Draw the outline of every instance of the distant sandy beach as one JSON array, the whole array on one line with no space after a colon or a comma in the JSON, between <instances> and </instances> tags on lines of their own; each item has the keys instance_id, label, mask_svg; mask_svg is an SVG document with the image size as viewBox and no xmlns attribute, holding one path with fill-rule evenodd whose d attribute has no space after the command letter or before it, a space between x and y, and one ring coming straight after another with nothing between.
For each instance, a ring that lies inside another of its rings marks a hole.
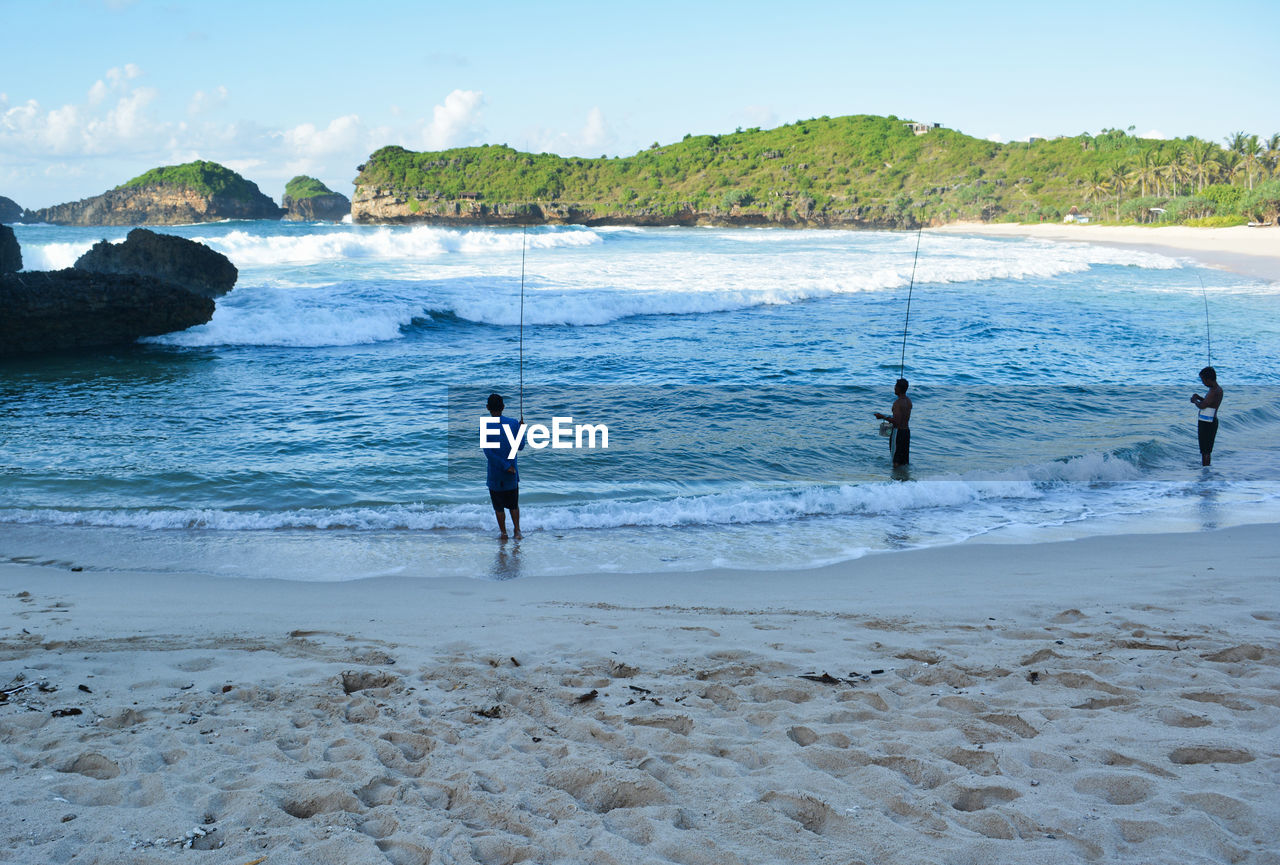
<instances>
[{"instance_id":1,"label":"distant sandy beach","mask_svg":"<svg viewBox=\"0 0 1280 865\"><path fill-rule=\"evenodd\" d=\"M1054 241L1070 241L1132 248L1174 256L1190 257L1206 264L1272 283L1280 283L1280 227L1255 228L1245 227L1218 228L1119 226L1100 225L981 223L954 223L929 230L941 233L979 234L993 236L1028 237Z\"/></svg>"},{"instance_id":2,"label":"distant sandy beach","mask_svg":"<svg viewBox=\"0 0 1280 865\"><path fill-rule=\"evenodd\" d=\"M452 863L1150 863L1280 862L1280 526L1262 524L1194 534L1117 536L1029 546L982 544L883 554L810 571L527 578L511 582L401 578L329 583L74 571L66 563L0 565L0 754L6 822L0 860L27 863Z\"/></svg>"}]
</instances>

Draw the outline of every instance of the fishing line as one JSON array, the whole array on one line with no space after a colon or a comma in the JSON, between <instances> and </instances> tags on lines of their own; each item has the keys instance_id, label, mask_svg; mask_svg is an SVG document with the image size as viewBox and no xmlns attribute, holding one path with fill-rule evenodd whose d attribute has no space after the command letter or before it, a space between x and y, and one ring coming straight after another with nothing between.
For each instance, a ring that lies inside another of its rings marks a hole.
<instances>
[{"instance_id":1,"label":"fishing line","mask_svg":"<svg viewBox=\"0 0 1280 865\"><path fill-rule=\"evenodd\" d=\"M1204 302L1206 329L1207 354L1208 362L1207 366L1212 366L1212 352L1209 313L1209 309L1207 297L1207 292L1201 276L1197 275L1201 285L1202 291L1202 295Z\"/></svg>"},{"instance_id":2,"label":"fishing line","mask_svg":"<svg viewBox=\"0 0 1280 865\"><path fill-rule=\"evenodd\" d=\"M900 361L900 374L899 378L903 378L905 369L905 354L911 301L921 236L923 225L918 229L917 236L917 244L914 257L909 286L908 300L906 314L904 321L904 327L902 343L902 349Z\"/></svg>"},{"instance_id":3,"label":"fishing line","mask_svg":"<svg viewBox=\"0 0 1280 865\"><path fill-rule=\"evenodd\" d=\"M519 394L520 416L523 419L523 321L524 301L525 267L527 226L522 226L522 250L520 291L519 336Z\"/></svg>"}]
</instances>

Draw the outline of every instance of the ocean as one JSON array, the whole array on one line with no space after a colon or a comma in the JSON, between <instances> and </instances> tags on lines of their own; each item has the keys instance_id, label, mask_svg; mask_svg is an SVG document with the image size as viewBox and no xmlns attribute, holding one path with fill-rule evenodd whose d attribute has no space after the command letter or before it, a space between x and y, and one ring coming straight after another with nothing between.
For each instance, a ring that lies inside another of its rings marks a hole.
<instances>
[{"instance_id":1,"label":"ocean","mask_svg":"<svg viewBox=\"0 0 1280 865\"><path fill-rule=\"evenodd\" d=\"M459 228L231 222L160 229L207 243L237 264L241 278L207 325L114 350L0 361L0 561L53 563L93 571L137 570L305 580L341 580L384 575L510 579L530 575L815 566L881 551L966 541L1048 541L1102 533L1187 531L1280 519L1280 291L1253 279L1156 254L1087 245L904 232L694 228ZM510 414L550 426L553 416L609 426L610 448L524 450L520 458L523 541L499 545L478 444L484 397L503 393ZM27 269L65 268L99 239L122 240L127 228L16 227ZM1213 359L1226 393L1212 468L1200 468L1191 395L1207 358L1206 297ZM910 471L894 474L873 411L888 412L901 367L915 403Z\"/></svg>"}]
</instances>

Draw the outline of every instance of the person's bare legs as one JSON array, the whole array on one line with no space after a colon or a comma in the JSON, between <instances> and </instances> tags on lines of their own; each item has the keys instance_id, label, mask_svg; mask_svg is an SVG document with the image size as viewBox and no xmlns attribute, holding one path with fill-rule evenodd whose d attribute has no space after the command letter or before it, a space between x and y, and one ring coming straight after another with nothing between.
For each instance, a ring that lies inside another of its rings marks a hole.
<instances>
[{"instance_id":1,"label":"person's bare legs","mask_svg":"<svg viewBox=\"0 0 1280 865\"><path fill-rule=\"evenodd\" d=\"M506 527L505 514L504 510L500 508L495 508L495 515L500 532L500 540L506 540L508 536ZM517 529L517 536L518 534L518 527Z\"/></svg>"},{"instance_id":2,"label":"person's bare legs","mask_svg":"<svg viewBox=\"0 0 1280 865\"><path fill-rule=\"evenodd\" d=\"M522 538L520 523L519 508L514 506L511 510L513 529L514 538L518 539Z\"/></svg>"}]
</instances>

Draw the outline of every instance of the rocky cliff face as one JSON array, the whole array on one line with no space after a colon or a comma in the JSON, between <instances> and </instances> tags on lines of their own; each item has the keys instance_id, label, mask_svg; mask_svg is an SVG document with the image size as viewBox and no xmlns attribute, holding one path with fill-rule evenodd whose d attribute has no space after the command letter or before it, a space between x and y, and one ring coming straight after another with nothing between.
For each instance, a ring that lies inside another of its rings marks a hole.
<instances>
[{"instance_id":1,"label":"rocky cliff face","mask_svg":"<svg viewBox=\"0 0 1280 865\"><path fill-rule=\"evenodd\" d=\"M888 218L869 209L855 206L842 210L815 211L811 199L788 201L774 212L746 211L738 208L699 210L687 205L673 212L640 207L599 208L595 206L555 202L520 203L502 202L490 203L472 199L456 200L434 197L425 192L357 186L351 209L353 221L359 223L430 223L472 225L516 225L571 224L589 226L627 225L632 226L767 226L813 228L916 228L918 223Z\"/></svg>"},{"instance_id":2,"label":"rocky cliff face","mask_svg":"<svg viewBox=\"0 0 1280 865\"><path fill-rule=\"evenodd\" d=\"M123 244L99 243L74 268L53 272L7 272L0 266L0 357L39 352L128 344L140 338L185 329L211 320L215 307L213 297L230 289L236 278L235 266L218 253L192 241L135 230ZM80 268L82 262L101 271ZM0 248L5 245L0 231Z\"/></svg>"},{"instance_id":3,"label":"rocky cliff face","mask_svg":"<svg viewBox=\"0 0 1280 865\"><path fill-rule=\"evenodd\" d=\"M15 272L22 269L22 261L20 249L15 233L9 226L0 225L0 274Z\"/></svg>"},{"instance_id":4,"label":"rocky cliff face","mask_svg":"<svg viewBox=\"0 0 1280 865\"><path fill-rule=\"evenodd\" d=\"M255 197L239 198L223 195L205 195L187 187L164 185L119 188L95 197L29 212L28 219L62 225L94 226L100 225L184 224L233 219L279 219L284 213L269 197L260 193Z\"/></svg>"},{"instance_id":5,"label":"rocky cliff face","mask_svg":"<svg viewBox=\"0 0 1280 865\"><path fill-rule=\"evenodd\" d=\"M0 195L0 223L9 223L23 221L24 209L11 199Z\"/></svg>"},{"instance_id":6,"label":"rocky cliff face","mask_svg":"<svg viewBox=\"0 0 1280 865\"><path fill-rule=\"evenodd\" d=\"M299 221L340 221L351 212L352 205L350 199L340 193L331 192L326 194L295 199L287 194L283 199L285 219Z\"/></svg>"},{"instance_id":7,"label":"rocky cliff face","mask_svg":"<svg viewBox=\"0 0 1280 865\"><path fill-rule=\"evenodd\" d=\"M232 289L238 277L238 270L227 257L204 245L181 237L160 234L139 228L129 232L125 241L118 244L100 241L76 261L74 267L82 271L107 274L127 274L152 276L208 298L219 297Z\"/></svg>"}]
</instances>

